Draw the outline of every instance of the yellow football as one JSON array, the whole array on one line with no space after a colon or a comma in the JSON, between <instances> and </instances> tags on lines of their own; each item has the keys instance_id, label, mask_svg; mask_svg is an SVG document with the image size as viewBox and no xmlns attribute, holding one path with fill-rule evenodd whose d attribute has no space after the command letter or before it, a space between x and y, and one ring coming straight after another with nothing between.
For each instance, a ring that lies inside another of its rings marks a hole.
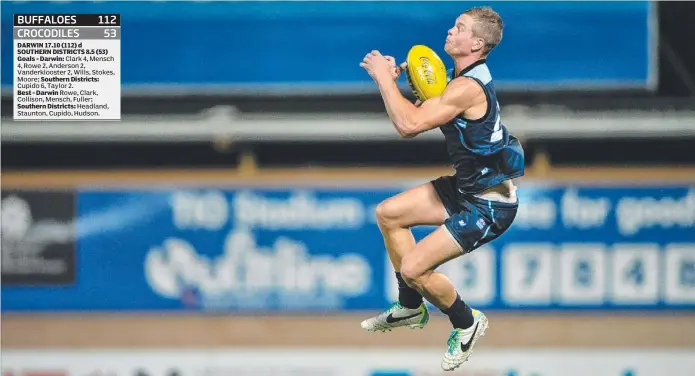
<instances>
[{"instance_id":1,"label":"yellow football","mask_svg":"<svg viewBox=\"0 0 695 376\"><path fill-rule=\"evenodd\" d=\"M409 51L406 60L407 63L406 74L408 82L416 98L422 101L441 95L445 90L447 83L447 72L446 67L441 58L430 48L424 45L415 45Z\"/></svg>"}]
</instances>

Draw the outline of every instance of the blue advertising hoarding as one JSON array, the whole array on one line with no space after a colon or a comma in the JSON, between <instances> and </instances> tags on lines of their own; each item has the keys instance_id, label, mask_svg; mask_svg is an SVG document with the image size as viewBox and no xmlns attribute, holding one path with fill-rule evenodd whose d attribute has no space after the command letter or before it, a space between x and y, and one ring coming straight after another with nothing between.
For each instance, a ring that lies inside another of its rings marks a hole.
<instances>
[{"instance_id":1,"label":"blue advertising hoarding","mask_svg":"<svg viewBox=\"0 0 695 376\"><path fill-rule=\"evenodd\" d=\"M354 92L374 92L376 88L367 74L358 65L364 55L375 48L403 60L409 48L416 44L428 44L444 57L443 46L447 31L461 12L469 7L490 4L501 14L505 23L504 39L489 59L498 89L535 89L654 88L656 83L656 18L654 5L648 2L458 2L292 1L288 2L224 1L67 1L2 1L2 84L5 89L12 87L13 77L12 14L20 13L120 13L122 17L121 40L123 93L153 92L165 93L177 87L188 93L216 91L261 93L278 90L291 93Z\"/></svg>"},{"instance_id":2,"label":"blue advertising hoarding","mask_svg":"<svg viewBox=\"0 0 695 376\"><path fill-rule=\"evenodd\" d=\"M388 189L333 189L312 187L292 189L259 189L83 190L77 194L76 245L76 282L70 286L2 286L2 311L51 310L117 310L219 311L332 312L381 309L397 297L397 287L373 213L376 204L398 191L396 187ZM640 309L695 309L695 186L611 187L526 185L520 189L521 208L513 227L496 241L441 267L469 303L480 309L585 310ZM417 240L427 235L431 227L413 229Z\"/></svg>"}]
</instances>

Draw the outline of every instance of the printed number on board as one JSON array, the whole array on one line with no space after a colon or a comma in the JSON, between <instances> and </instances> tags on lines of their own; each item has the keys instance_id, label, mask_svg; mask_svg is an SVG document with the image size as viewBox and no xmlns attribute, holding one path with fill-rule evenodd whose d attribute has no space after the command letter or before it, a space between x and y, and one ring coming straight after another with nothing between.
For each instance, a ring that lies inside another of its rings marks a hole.
<instances>
[{"instance_id":1,"label":"printed number on board","mask_svg":"<svg viewBox=\"0 0 695 376\"><path fill-rule=\"evenodd\" d=\"M474 304L483 305L491 302L495 294L495 260L494 253L488 246L483 246L475 251L441 266L440 270L450 278L456 287L466 290L466 300Z\"/></svg>"},{"instance_id":2,"label":"printed number on board","mask_svg":"<svg viewBox=\"0 0 695 376\"><path fill-rule=\"evenodd\" d=\"M655 244L617 244L613 247L612 258L611 284L612 288L611 298L615 304L654 304L658 302L659 294L659 246Z\"/></svg>"},{"instance_id":3,"label":"printed number on board","mask_svg":"<svg viewBox=\"0 0 695 376\"><path fill-rule=\"evenodd\" d=\"M695 304L695 243L684 243L680 244L671 244L666 247L665 258L666 286L665 297L666 303L677 304Z\"/></svg>"},{"instance_id":4,"label":"printed number on board","mask_svg":"<svg viewBox=\"0 0 695 376\"><path fill-rule=\"evenodd\" d=\"M503 257L503 287L502 296L506 303L512 305L517 304L521 305L544 304L550 303L552 296L552 271L553 249L552 244L538 243L529 243L527 244L514 244L504 249Z\"/></svg>"},{"instance_id":5,"label":"printed number on board","mask_svg":"<svg viewBox=\"0 0 695 376\"><path fill-rule=\"evenodd\" d=\"M605 250L603 244L566 244L562 246L560 254L560 272L561 274L559 295L561 303L570 305L575 304L602 304L604 299L606 283L605 276Z\"/></svg>"}]
</instances>

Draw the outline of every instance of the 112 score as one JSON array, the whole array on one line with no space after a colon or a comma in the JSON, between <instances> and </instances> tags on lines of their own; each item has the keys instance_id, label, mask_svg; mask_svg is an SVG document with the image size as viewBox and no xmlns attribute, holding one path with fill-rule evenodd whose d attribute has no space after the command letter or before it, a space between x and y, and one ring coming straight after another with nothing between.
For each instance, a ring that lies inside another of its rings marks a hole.
<instances>
[{"instance_id":1,"label":"112 score","mask_svg":"<svg viewBox=\"0 0 695 376\"><path fill-rule=\"evenodd\" d=\"M98 25L117 25L119 24L117 15L98 15L97 17L98 21Z\"/></svg>"}]
</instances>

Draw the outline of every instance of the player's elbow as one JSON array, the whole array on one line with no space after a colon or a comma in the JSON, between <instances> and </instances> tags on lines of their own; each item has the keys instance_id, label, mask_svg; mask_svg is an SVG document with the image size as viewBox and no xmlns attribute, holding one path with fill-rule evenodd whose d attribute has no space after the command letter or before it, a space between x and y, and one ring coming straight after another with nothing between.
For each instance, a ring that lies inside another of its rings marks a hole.
<instances>
[{"instance_id":1,"label":"player's elbow","mask_svg":"<svg viewBox=\"0 0 695 376\"><path fill-rule=\"evenodd\" d=\"M411 139L415 137L419 134L419 132L411 131L402 131L404 132L400 132L400 134L401 138L406 139Z\"/></svg>"},{"instance_id":2,"label":"player's elbow","mask_svg":"<svg viewBox=\"0 0 695 376\"><path fill-rule=\"evenodd\" d=\"M410 121L406 121L396 124L398 132L402 138L407 139L413 138L417 136L417 135L421 133L421 127L417 123Z\"/></svg>"}]
</instances>

